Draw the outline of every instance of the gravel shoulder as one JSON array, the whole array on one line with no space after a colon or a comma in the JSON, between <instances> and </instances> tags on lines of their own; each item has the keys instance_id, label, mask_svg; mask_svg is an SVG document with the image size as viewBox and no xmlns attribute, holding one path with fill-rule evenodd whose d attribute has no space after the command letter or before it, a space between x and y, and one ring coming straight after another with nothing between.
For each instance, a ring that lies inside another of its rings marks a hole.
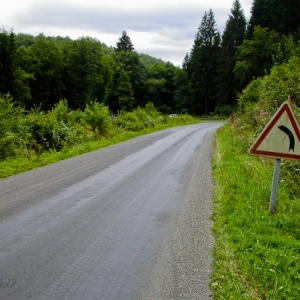
<instances>
[{"instance_id":1,"label":"gravel shoulder","mask_svg":"<svg viewBox=\"0 0 300 300\"><path fill-rule=\"evenodd\" d=\"M154 266L151 270L147 270L147 280L144 284L138 299L157 300L168 300L173 299L188 300L195 299L200 300L211 299L211 292L209 286L212 259L211 254L214 240L211 231L212 220L210 220L211 212L211 194L212 189L211 166L211 162L213 146L213 139L215 130L211 130L205 137L201 146L190 182L180 210L173 220L168 236L160 246L156 254Z\"/></svg>"}]
</instances>

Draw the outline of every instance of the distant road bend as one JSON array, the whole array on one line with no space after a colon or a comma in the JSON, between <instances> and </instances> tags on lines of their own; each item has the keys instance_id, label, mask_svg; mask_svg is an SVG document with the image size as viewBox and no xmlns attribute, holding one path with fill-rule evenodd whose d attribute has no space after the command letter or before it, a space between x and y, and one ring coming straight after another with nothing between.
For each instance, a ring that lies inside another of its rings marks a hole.
<instances>
[{"instance_id":1,"label":"distant road bend","mask_svg":"<svg viewBox=\"0 0 300 300\"><path fill-rule=\"evenodd\" d=\"M178 299L209 299L210 291L208 286L211 260L210 253L213 241L210 233L211 193L211 158L214 133L223 123L212 122L172 128L133 139L129 141L11 177L0 181L0 300L44 300L49 299L92 300L121 300L144 299L151 300Z\"/></svg>"}]
</instances>

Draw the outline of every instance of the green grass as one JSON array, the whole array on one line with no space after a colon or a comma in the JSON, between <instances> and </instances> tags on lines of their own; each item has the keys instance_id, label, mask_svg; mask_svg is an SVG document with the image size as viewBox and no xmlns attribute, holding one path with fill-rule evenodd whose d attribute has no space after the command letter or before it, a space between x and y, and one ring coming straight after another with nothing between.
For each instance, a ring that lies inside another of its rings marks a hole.
<instances>
[{"instance_id":1,"label":"green grass","mask_svg":"<svg viewBox=\"0 0 300 300\"><path fill-rule=\"evenodd\" d=\"M18 157L11 159L7 159L3 161L0 161L0 179L2 179L14 175L46 165L53 163L72 157L106 147L115 144L134 138L138 136L161 130L171 127L192 124L196 124L200 122L200 119L192 118L187 121L183 118L173 118L166 123L156 125L143 130L134 132L122 130L121 132L111 134L110 137L101 139L96 141L87 142L70 148L65 148L58 152L43 152L39 157L32 153L27 156L29 157Z\"/></svg>"},{"instance_id":2,"label":"green grass","mask_svg":"<svg viewBox=\"0 0 300 300\"><path fill-rule=\"evenodd\" d=\"M270 215L268 210L272 180L274 160L250 156L247 151L236 138L231 127L225 125L219 129L216 135L213 162L214 195L213 212L212 218L214 223L213 228L215 243L213 254L214 261L211 282L211 286L213 293L213 298L218 300L225 299L300 299L300 200L298 195L294 195L292 200L283 182L279 186L276 210L275 214Z\"/></svg>"}]
</instances>

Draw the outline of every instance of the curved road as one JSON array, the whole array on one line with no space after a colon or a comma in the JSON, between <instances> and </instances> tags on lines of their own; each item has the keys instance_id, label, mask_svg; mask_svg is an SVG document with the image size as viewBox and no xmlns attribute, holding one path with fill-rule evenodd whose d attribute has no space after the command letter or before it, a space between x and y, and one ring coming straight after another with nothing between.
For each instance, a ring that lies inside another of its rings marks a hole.
<instances>
[{"instance_id":1,"label":"curved road","mask_svg":"<svg viewBox=\"0 0 300 300\"><path fill-rule=\"evenodd\" d=\"M173 128L147 135L122 143L15 176L0 181L0 299L10 300L79 299L121 300L142 299L156 300L169 299L208 299L210 292L208 288L212 239L210 234L211 160L213 134L222 123L203 123L196 125Z\"/></svg>"}]
</instances>

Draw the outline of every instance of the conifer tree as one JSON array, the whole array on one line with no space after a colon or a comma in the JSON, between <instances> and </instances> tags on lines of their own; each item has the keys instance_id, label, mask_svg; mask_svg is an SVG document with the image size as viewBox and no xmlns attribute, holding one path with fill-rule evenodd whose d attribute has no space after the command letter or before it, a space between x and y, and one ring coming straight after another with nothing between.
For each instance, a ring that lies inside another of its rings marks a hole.
<instances>
[{"instance_id":1,"label":"conifer tree","mask_svg":"<svg viewBox=\"0 0 300 300\"><path fill-rule=\"evenodd\" d=\"M240 91L241 87L238 86L238 82L235 77L234 70L237 59L238 52L237 47L241 45L244 39L246 27L246 19L242 8L239 0L234 0L230 15L228 20L227 20L225 29L222 36L221 49L219 75L218 73L217 84L218 90L217 95L217 99L218 105L220 109L225 106L230 106L235 105L236 101L236 95L237 91Z\"/></svg>"},{"instance_id":2,"label":"conifer tree","mask_svg":"<svg viewBox=\"0 0 300 300\"><path fill-rule=\"evenodd\" d=\"M117 48L114 49L119 52L122 51L128 52L132 52L134 51L134 47L129 36L126 31L123 31L121 37L119 37L117 44L116 42Z\"/></svg>"},{"instance_id":3,"label":"conifer tree","mask_svg":"<svg viewBox=\"0 0 300 300\"><path fill-rule=\"evenodd\" d=\"M214 111L215 105L215 99L216 89L215 82L218 66L218 60L220 49L220 34L217 30L213 11L210 9L208 13L206 11L203 17L194 41L194 44L192 48L189 61L187 65L187 69L190 79L192 111L196 114L207 114L210 112Z\"/></svg>"}]
</instances>

